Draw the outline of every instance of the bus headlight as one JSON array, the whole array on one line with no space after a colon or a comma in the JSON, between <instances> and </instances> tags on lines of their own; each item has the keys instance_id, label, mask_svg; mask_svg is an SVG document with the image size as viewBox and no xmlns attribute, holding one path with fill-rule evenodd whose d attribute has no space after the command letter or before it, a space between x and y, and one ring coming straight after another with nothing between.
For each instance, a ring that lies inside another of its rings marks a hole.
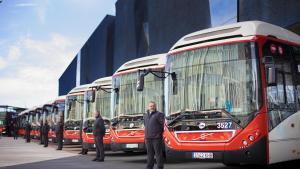
<instances>
[{"instance_id":1,"label":"bus headlight","mask_svg":"<svg viewBox=\"0 0 300 169\"><path fill-rule=\"evenodd\" d=\"M254 141L254 137L255 136L251 135L247 138L252 142Z\"/></svg>"},{"instance_id":2,"label":"bus headlight","mask_svg":"<svg viewBox=\"0 0 300 169\"><path fill-rule=\"evenodd\" d=\"M248 142L245 140L243 140L242 143L245 147L246 146L248 145Z\"/></svg>"}]
</instances>

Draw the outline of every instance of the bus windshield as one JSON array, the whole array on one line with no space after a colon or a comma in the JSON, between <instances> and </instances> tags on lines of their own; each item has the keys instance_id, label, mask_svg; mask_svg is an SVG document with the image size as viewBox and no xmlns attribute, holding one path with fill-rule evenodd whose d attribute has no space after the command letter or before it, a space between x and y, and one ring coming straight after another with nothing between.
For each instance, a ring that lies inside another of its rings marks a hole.
<instances>
[{"instance_id":1,"label":"bus windshield","mask_svg":"<svg viewBox=\"0 0 300 169\"><path fill-rule=\"evenodd\" d=\"M53 124L51 116L52 118L52 105L47 105L43 108L45 109L44 112L45 118L44 116L45 120L44 118L45 121L44 122L47 120L48 123L51 127Z\"/></svg>"},{"instance_id":2,"label":"bus windshield","mask_svg":"<svg viewBox=\"0 0 300 169\"><path fill-rule=\"evenodd\" d=\"M65 103L63 102L57 102L59 103L55 103L53 106L53 110L52 110L53 112L51 114L51 121L55 124L57 124L60 120L61 116L63 116L65 109Z\"/></svg>"},{"instance_id":3,"label":"bus windshield","mask_svg":"<svg viewBox=\"0 0 300 169\"><path fill-rule=\"evenodd\" d=\"M202 48L190 50L171 55L168 58L168 64L167 69L171 72L175 72L177 76L177 92L173 94L172 90L169 90L168 95L168 115L186 112L201 111L215 109L222 109L234 116L247 116L251 113L259 110L261 103L260 84L258 64L258 60L256 54L255 42L247 42L243 43L227 44ZM168 84L170 89L172 89L173 81L169 79Z\"/></svg>"},{"instance_id":4,"label":"bus windshield","mask_svg":"<svg viewBox=\"0 0 300 169\"><path fill-rule=\"evenodd\" d=\"M88 102L87 105L87 111L86 118L93 118L94 116L94 112L97 111L101 113L102 118L110 120L110 102L111 96L110 89L105 89L103 90L98 90L96 91L95 100L94 102Z\"/></svg>"},{"instance_id":5,"label":"bus windshield","mask_svg":"<svg viewBox=\"0 0 300 169\"><path fill-rule=\"evenodd\" d=\"M68 105L71 107L67 109L66 116L66 121L80 121L82 118L83 109L84 99L84 95L82 94L74 96L68 96Z\"/></svg>"},{"instance_id":6,"label":"bus windshield","mask_svg":"<svg viewBox=\"0 0 300 169\"><path fill-rule=\"evenodd\" d=\"M113 103L114 117L138 115L143 115L147 109L147 105L149 101L155 101L157 105L157 109L160 111L163 111L163 79L157 77L152 74L145 75L144 89L141 93L136 90L136 85L138 73L132 73L120 75L113 77L113 82L117 84L118 88L118 91L114 90L113 97L114 105Z\"/></svg>"}]
</instances>

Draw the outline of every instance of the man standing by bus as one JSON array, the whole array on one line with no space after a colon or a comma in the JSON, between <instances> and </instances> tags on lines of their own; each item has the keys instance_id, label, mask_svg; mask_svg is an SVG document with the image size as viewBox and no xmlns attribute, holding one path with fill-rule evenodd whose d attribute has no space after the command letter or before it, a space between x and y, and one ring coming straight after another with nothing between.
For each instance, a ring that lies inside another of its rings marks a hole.
<instances>
[{"instance_id":1,"label":"man standing by bus","mask_svg":"<svg viewBox=\"0 0 300 169\"><path fill-rule=\"evenodd\" d=\"M64 128L63 123L63 117L61 112L61 115L59 117L58 122L56 126L56 130L54 131L56 131L56 135L58 147L57 150L62 150L63 146L63 132Z\"/></svg>"},{"instance_id":2,"label":"man standing by bus","mask_svg":"<svg viewBox=\"0 0 300 169\"><path fill-rule=\"evenodd\" d=\"M157 112L156 103L152 101L148 103L148 109L144 116L145 136L145 142L147 150L147 165L146 169L153 169L154 165L154 155L156 156L157 168L158 169L163 169L164 165L163 158L163 141L164 119L165 119L164 114L158 111Z\"/></svg>"},{"instance_id":3,"label":"man standing by bus","mask_svg":"<svg viewBox=\"0 0 300 169\"><path fill-rule=\"evenodd\" d=\"M105 154L104 156L104 151L103 138L105 134L105 128L104 121L101 116L99 112L97 111L95 114L95 119L96 117L93 128L93 132L96 148L96 158L92 160L94 161L103 162L104 160Z\"/></svg>"},{"instance_id":4,"label":"man standing by bus","mask_svg":"<svg viewBox=\"0 0 300 169\"><path fill-rule=\"evenodd\" d=\"M28 120L25 127L25 134L26 142L29 143L31 138L30 139L31 125Z\"/></svg>"},{"instance_id":5,"label":"man standing by bus","mask_svg":"<svg viewBox=\"0 0 300 169\"><path fill-rule=\"evenodd\" d=\"M46 120L44 125L43 128L43 132L42 136L43 134L44 147L48 147L48 133L50 129L50 127L47 120Z\"/></svg>"},{"instance_id":6,"label":"man standing by bus","mask_svg":"<svg viewBox=\"0 0 300 169\"><path fill-rule=\"evenodd\" d=\"M40 145L44 144L43 131L43 120L41 120L40 123L39 132L40 130Z\"/></svg>"}]
</instances>

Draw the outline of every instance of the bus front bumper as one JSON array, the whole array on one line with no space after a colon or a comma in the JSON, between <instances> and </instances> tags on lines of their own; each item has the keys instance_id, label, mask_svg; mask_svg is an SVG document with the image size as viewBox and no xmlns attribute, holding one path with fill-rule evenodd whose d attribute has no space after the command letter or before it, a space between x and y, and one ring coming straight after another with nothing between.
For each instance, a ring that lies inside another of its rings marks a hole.
<instances>
[{"instance_id":1,"label":"bus front bumper","mask_svg":"<svg viewBox=\"0 0 300 169\"><path fill-rule=\"evenodd\" d=\"M111 145L110 143L111 149L113 151L137 151L142 152L146 151L146 148L145 143L137 142L139 143L119 143L111 141Z\"/></svg>"},{"instance_id":2,"label":"bus front bumper","mask_svg":"<svg viewBox=\"0 0 300 169\"><path fill-rule=\"evenodd\" d=\"M217 162L221 162L228 165L233 164L245 164L266 165L267 163L267 151L266 147L267 143L266 138L263 138L251 146L250 147L238 150L215 151L193 151L175 150L166 146L165 147L165 153L167 161L200 161Z\"/></svg>"},{"instance_id":3,"label":"bus front bumper","mask_svg":"<svg viewBox=\"0 0 300 169\"><path fill-rule=\"evenodd\" d=\"M63 144L68 145L68 144L73 145L81 144L81 140L79 139L70 139L64 138L63 143Z\"/></svg>"}]
</instances>

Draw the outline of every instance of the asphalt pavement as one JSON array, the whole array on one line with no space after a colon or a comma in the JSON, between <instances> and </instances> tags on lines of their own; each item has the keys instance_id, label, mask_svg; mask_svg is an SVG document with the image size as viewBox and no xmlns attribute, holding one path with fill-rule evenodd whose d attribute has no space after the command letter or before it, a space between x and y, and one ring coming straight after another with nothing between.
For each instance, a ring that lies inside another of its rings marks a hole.
<instances>
[{"instance_id":1,"label":"asphalt pavement","mask_svg":"<svg viewBox=\"0 0 300 169\"><path fill-rule=\"evenodd\" d=\"M50 143L49 148L44 148L41 144L40 146L36 140L30 143L25 143L24 139L14 140L12 138L2 137L0 140L0 168L11 169L146 169L146 153L133 153L115 152L107 151L106 154L105 162L95 162L91 161L95 156L95 152L89 152L88 155L79 155L80 149L81 149L79 145L65 145L63 151L56 151L56 144ZM285 168L294 169L299 168L299 161L284 163L266 167L260 166L247 166L227 167L221 163L199 162L185 162L165 163L165 169L228 169L232 168L237 169L245 168L249 169L276 168Z\"/></svg>"}]
</instances>

